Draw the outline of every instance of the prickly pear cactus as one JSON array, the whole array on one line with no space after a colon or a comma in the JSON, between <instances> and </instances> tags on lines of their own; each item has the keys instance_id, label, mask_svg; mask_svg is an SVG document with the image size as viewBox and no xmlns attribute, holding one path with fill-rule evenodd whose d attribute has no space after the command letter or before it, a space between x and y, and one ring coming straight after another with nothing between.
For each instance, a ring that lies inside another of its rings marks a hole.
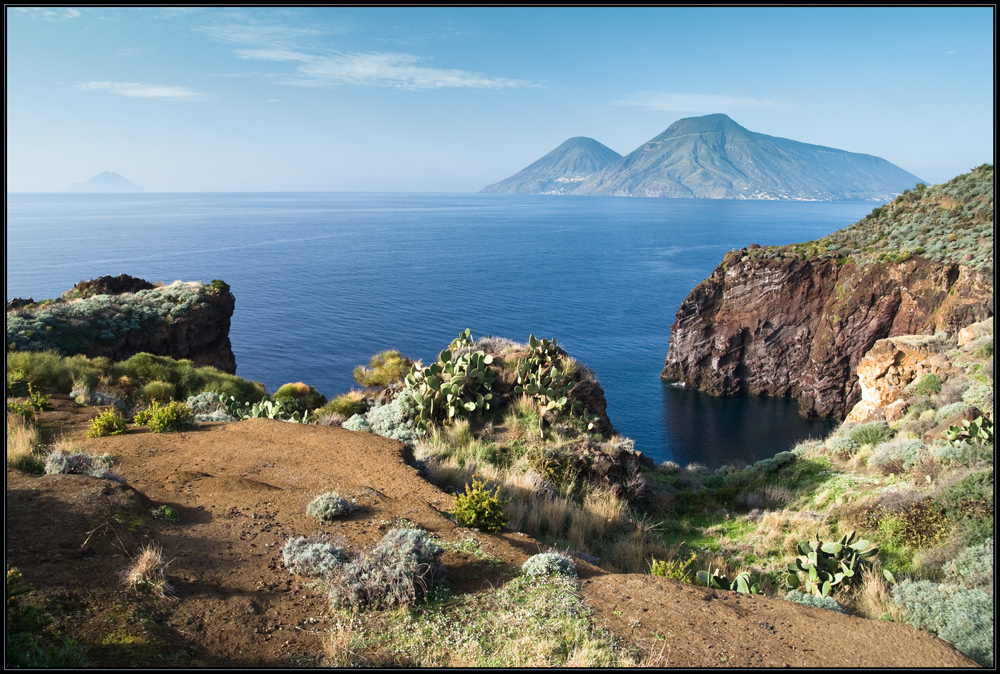
<instances>
[{"instance_id":1,"label":"prickly pear cactus","mask_svg":"<svg viewBox=\"0 0 1000 674\"><path fill-rule=\"evenodd\" d=\"M878 548L872 548L869 541L862 539L855 540L855 531L836 541L824 542L818 538L814 541L803 541L799 543L798 550L801 554L787 566L789 572L786 578L785 587L826 598L836 586L850 586L853 579L858 573L863 560L873 557L878 553Z\"/></svg>"},{"instance_id":2,"label":"prickly pear cactus","mask_svg":"<svg viewBox=\"0 0 1000 674\"><path fill-rule=\"evenodd\" d=\"M447 421L488 410L492 399L490 391L495 380L495 373L488 367L493 361L493 357L481 351L470 351L457 356L453 355L453 350L473 345L468 328L446 349L439 354L437 361L424 369L414 365L405 380L406 388L418 407L417 424L422 429L436 421Z\"/></svg>"}]
</instances>

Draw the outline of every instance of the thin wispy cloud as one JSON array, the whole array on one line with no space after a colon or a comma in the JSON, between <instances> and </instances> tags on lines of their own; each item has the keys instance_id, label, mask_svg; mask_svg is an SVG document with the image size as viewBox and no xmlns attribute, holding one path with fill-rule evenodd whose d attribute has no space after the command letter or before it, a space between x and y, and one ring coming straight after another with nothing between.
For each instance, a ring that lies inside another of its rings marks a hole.
<instances>
[{"instance_id":1,"label":"thin wispy cloud","mask_svg":"<svg viewBox=\"0 0 1000 674\"><path fill-rule=\"evenodd\" d=\"M434 68L423 65L424 58L405 53L363 53L328 55L314 55L284 50L236 50L239 58L280 62L298 62L294 73L288 76L286 84L315 87L336 86L378 86L409 90L456 88L503 89L539 86L524 80L489 76L485 74L457 69Z\"/></svg>"},{"instance_id":2,"label":"thin wispy cloud","mask_svg":"<svg viewBox=\"0 0 1000 674\"><path fill-rule=\"evenodd\" d=\"M499 77L462 69L433 67L427 64L428 58L412 54L391 52L349 52L333 50L323 43L320 30L255 24L202 27L198 29L218 41L235 46L234 55L242 59L280 63L296 63L294 70L278 76L284 84L309 87L358 86L398 88L405 90L421 90L451 88L506 89L543 86L541 84L513 78Z\"/></svg>"},{"instance_id":3,"label":"thin wispy cloud","mask_svg":"<svg viewBox=\"0 0 1000 674\"><path fill-rule=\"evenodd\" d=\"M636 93L614 101L610 104L621 106L640 107L656 111L681 112L715 112L721 110L771 110L788 109L793 106L779 100L735 96L704 94L694 94L650 91Z\"/></svg>"},{"instance_id":4,"label":"thin wispy cloud","mask_svg":"<svg viewBox=\"0 0 1000 674\"><path fill-rule=\"evenodd\" d=\"M13 8L15 11L28 14L32 18L49 21L63 21L77 18L82 15L79 10L71 8L59 8L32 7L28 8Z\"/></svg>"},{"instance_id":5,"label":"thin wispy cloud","mask_svg":"<svg viewBox=\"0 0 1000 674\"><path fill-rule=\"evenodd\" d=\"M206 99L207 95L182 86L146 83L93 81L79 83L76 88L83 91L105 92L117 95L133 98L159 99L181 101L193 101Z\"/></svg>"}]
</instances>

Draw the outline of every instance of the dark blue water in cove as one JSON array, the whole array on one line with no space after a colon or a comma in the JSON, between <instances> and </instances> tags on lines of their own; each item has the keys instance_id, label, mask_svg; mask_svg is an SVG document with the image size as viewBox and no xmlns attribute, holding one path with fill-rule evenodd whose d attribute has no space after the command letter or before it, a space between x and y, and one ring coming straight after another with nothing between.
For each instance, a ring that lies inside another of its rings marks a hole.
<instances>
[{"instance_id":1,"label":"dark blue water in cove","mask_svg":"<svg viewBox=\"0 0 1000 674\"><path fill-rule=\"evenodd\" d=\"M447 194L290 193L237 194L58 195L7 195L7 297L55 298L80 280L125 273L156 281L225 279L238 299L231 334L240 376L264 382L270 392L288 381L305 381L331 397L352 388L352 369L378 351L392 347L427 363L463 329L525 341L529 334L556 338L569 353L595 371L605 388L611 418L617 430L655 460L696 461L712 466L767 457L807 437L823 435L831 424L799 419L793 401L772 399L721 400L664 385L659 378L676 309L692 287L708 276L729 249L753 244L782 244L811 240L857 221L873 208L868 202L787 202Z\"/></svg>"}]
</instances>

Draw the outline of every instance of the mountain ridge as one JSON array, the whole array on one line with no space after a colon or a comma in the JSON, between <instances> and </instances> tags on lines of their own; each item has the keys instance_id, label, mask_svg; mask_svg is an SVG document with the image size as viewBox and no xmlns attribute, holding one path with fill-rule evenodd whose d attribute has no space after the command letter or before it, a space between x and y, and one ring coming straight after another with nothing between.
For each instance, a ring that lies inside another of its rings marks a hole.
<instances>
[{"instance_id":1,"label":"mountain ridge","mask_svg":"<svg viewBox=\"0 0 1000 674\"><path fill-rule=\"evenodd\" d=\"M803 200L869 200L886 201L921 182L919 178L879 157L752 132L721 113L677 120L654 138L582 181L576 175L564 178L565 187L557 192L593 196L633 196L683 198ZM552 157L552 152L516 175L487 187L482 192L552 193L536 189L527 181L514 179ZM556 165L549 165L547 174L550 181L558 180Z\"/></svg>"}]
</instances>

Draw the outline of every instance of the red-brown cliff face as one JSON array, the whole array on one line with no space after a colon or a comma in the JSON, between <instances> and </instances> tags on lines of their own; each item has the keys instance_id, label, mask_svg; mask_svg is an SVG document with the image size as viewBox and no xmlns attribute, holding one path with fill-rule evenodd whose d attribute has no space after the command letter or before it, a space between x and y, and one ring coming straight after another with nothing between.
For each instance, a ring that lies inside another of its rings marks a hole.
<instances>
[{"instance_id":1,"label":"red-brown cliff face","mask_svg":"<svg viewBox=\"0 0 1000 674\"><path fill-rule=\"evenodd\" d=\"M844 416L861 397L856 373L858 362L877 340L896 335L947 333L954 335L962 327L993 316L993 277L966 265L931 261L916 256L902 262L846 262L830 257L809 258L801 254L764 256L758 246L729 253L708 279L697 286L682 303L672 327L668 352L662 377L717 395L766 395L795 397L804 416Z\"/></svg>"}]
</instances>

